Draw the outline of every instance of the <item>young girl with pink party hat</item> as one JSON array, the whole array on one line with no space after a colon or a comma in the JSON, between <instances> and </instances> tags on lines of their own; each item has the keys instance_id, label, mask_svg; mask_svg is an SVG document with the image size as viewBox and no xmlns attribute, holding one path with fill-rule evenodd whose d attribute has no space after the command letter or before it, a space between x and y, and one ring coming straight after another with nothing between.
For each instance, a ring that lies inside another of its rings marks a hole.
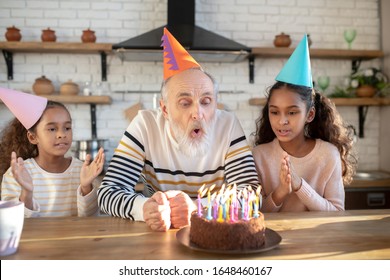
<instances>
[{"instance_id":1,"label":"young girl with pink party hat","mask_svg":"<svg viewBox=\"0 0 390 280\"><path fill-rule=\"evenodd\" d=\"M49 101L45 98L7 89L0 88L0 98L16 116L2 132L0 142L0 177L2 174L1 195L1 200L19 200L25 203L25 217L68 216L90 216L98 213L97 192L92 183L102 170L105 156L102 148L98 154L92 162L89 154L84 163L73 157L65 156L72 144L72 120L69 112L63 104L57 102Z\"/></svg>"},{"instance_id":2,"label":"young girl with pink party hat","mask_svg":"<svg viewBox=\"0 0 390 280\"><path fill-rule=\"evenodd\" d=\"M356 159L353 152L353 136L332 103L313 88L307 39L306 35L276 78L277 82L270 88L266 103L259 118L256 122L255 146L252 152L264 194L263 205L261 211L270 212L289 211L293 212L306 211L337 211L344 210L344 183L350 183L356 167Z\"/></svg>"}]
</instances>

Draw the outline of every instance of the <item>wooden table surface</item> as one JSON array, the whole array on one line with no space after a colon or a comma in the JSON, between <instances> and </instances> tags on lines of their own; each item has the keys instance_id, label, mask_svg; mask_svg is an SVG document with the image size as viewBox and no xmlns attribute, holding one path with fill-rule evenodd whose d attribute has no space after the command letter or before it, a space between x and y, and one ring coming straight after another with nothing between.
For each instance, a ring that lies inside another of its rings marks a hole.
<instances>
[{"instance_id":1,"label":"wooden table surface","mask_svg":"<svg viewBox=\"0 0 390 280\"><path fill-rule=\"evenodd\" d=\"M310 259L390 259L390 210L356 210L341 212L270 213L265 213L266 226L280 234L283 240L277 247L265 252L250 254L219 254L195 251L179 243L176 238L176 230L170 230L164 233L160 232L153 232L142 222L136 222L108 216L93 217L39 218L26 219L18 252L1 259L86 259L90 260L99 259L132 259L143 260L165 259L178 260L205 259L247 259L251 260L262 259L276 260L295 259L305 260Z\"/></svg>"}]
</instances>

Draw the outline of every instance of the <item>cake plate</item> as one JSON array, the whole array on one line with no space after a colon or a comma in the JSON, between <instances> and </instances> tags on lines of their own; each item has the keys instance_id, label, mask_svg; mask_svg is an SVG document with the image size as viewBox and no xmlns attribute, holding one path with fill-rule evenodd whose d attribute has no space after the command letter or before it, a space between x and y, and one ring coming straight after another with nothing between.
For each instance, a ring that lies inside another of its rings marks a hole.
<instances>
[{"instance_id":1,"label":"cake plate","mask_svg":"<svg viewBox=\"0 0 390 280\"><path fill-rule=\"evenodd\" d=\"M280 243L282 239L280 235L272 229L266 228L265 233L265 243L261 246L257 248L253 249L233 250L229 250L207 249L198 247L198 246L190 241L190 226L179 229L176 234L176 238L180 244L186 247L196 251L206 252L210 253L227 254L242 254L259 253L267 251L272 249L276 247Z\"/></svg>"}]
</instances>

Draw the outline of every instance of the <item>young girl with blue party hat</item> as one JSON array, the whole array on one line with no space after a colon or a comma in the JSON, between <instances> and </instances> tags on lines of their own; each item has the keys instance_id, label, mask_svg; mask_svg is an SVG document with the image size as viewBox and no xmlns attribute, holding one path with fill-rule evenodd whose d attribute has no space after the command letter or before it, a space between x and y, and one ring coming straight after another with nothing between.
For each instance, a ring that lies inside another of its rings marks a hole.
<instances>
[{"instance_id":1,"label":"young girl with blue party hat","mask_svg":"<svg viewBox=\"0 0 390 280\"><path fill-rule=\"evenodd\" d=\"M353 152L353 137L331 101L313 88L310 64L309 50L306 35L302 40L277 77L276 82L270 89L262 114L256 122L255 147L252 151L263 190L264 199L261 211L267 212L290 211L296 212L303 211L343 211L345 198L344 183L350 183L356 167L356 159Z\"/></svg>"}]
</instances>

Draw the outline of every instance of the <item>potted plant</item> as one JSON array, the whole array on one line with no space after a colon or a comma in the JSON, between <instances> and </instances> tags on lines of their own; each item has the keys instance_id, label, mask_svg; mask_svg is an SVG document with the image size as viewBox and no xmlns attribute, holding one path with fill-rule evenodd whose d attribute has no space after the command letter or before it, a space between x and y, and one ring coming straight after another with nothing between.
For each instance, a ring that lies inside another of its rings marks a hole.
<instances>
[{"instance_id":1,"label":"potted plant","mask_svg":"<svg viewBox=\"0 0 390 280\"><path fill-rule=\"evenodd\" d=\"M366 68L368 69L363 69L351 75L350 84L350 88L355 91L357 97L373 97L375 94L384 95L386 89L390 87L388 80L384 73L380 70L376 68Z\"/></svg>"}]
</instances>

